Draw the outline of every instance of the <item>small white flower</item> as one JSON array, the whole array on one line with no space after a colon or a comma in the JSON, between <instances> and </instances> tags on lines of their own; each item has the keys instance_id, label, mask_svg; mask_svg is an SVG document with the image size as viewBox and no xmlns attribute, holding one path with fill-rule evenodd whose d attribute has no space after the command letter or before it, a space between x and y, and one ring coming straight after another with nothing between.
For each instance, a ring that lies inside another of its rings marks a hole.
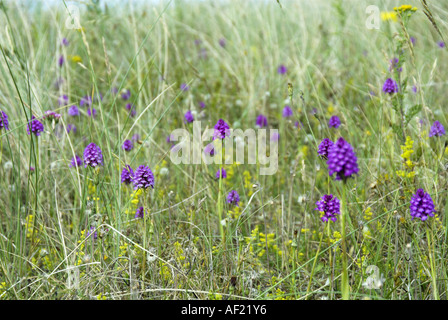
<instances>
[{"instance_id":1,"label":"small white flower","mask_svg":"<svg viewBox=\"0 0 448 320\"><path fill-rule=\"evenodd\" d=\"M53 170L59 167L59 163L56 161L55 161L51 163L50 166L51 170Z\"/></svg>"},{"instance_id":2,"label":"small white flower","mask_svg":"<svg viewBox=\"0 0 448 320\"><path fill-rule=\"evenodd\" d=\"M13 165L14 164L10 161L6 161L8 162L5 162L4 167L5 170L9 170L12 169Z\"/></svg>"},{"instance_id":3,"label":"small white flower","mask_svg":"<svg viewBox=\"0 0 448 320\"><path fill-rule=\"evenodd\" d=\"M163 175L168 175L169 171L169 169L164 167L160 169L160 175L165 176Z\"/></svg>"},{"instance_id":4,"label":"small white flower","mask_svg":"<svg viewBox=\"0 0 448 320\"><path fill-rule=\"evenodd\" d=\"M366 273L370 273L370 275L362 285L368 289L380 289L382 285L385 281L383 275L380 276L378 267L374 265L367 266Z\"/></svg>"},{"instance_id":5,"label":"small white flower","mask_svg":"<svg viewBox=\"0 0 448 320\"><path fill-rule=\"evenodd\" d=\"M157 258L154 253L156 251L155 248L150 247L148 250L151 254L149 254L147 255L147 259L148 263L150 263L156 260Z\"/></svg>"}]
</instances>

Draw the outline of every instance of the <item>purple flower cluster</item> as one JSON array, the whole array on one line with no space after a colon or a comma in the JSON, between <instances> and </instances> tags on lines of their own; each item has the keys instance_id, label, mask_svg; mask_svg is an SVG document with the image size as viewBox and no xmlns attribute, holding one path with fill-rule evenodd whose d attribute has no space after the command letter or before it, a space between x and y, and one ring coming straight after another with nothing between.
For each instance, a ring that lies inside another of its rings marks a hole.
<instances>
[{"instance_id":1,"label":"purple flower cluster","mask_svg":"<svg viewBox=\"0 0 448 320\"><path fill-rule=\"evenodd\" d=\"M76 156L72 158L70 166L69 166L70 168L75 167L79 167L81 166L83 162L81 158L77 155L74 155Z\"/></svg>"},{"instance_id":2,"label":"purple flower cluster","mask_svg":"<svg viewBox=\"0 0 448 320\"><path fill-rule=\"evenodd\" d=\"M383 92L387 93L388 94L393 94L397 92L398 92L398 86L396 82L396 81L391 78L387 78L383 86Z\"/></svg>"},{"instance_id":3,"label":"purple flower cluster","mask_svg":"<svg viewBox=\"0 0 448 320\"><path fill-rule=\"evenodd\" d=\"M144 216L145 212L143 207L139 207L136 211L134 218L137 219L142 219Z\"/></svg>"},{"instance_id":4,"label":"purple flower cluster","mask_svg":"<svg viewBox=\"0 0 448 320\"><path fill-rule=\"evenodd\" d=\"M58 63L59 67L63 67L61 66L63 65L65 60L63 55L61 55L58 60Z\"/></svg>"},{"instance_id":5,"label":"purple flower cluster","mask_svg":"<svg viewBox=\"0 0 448 320\"><path fill-rule=\"evenodd\" d=\"M91 106L93 101L91 96L87 95L83 97L82 97L80 101L80 106L83 107L84 105L89 106Z\"/></svg>"},{"instance_id":6,"label":"purple flower cluster","mask_svg":"<svg viewBox=\"0 0 448 320\"><path fill-rule=\"evenodd\" d=\"M68 97L67 95L63 95L58 98L58 103L60 106L67 105L69 100L68 101Z\"/></svg>"},{"instance_id":7,"label":"purple flower cluster","mask_svg":"<svg viewBox=\"0 0 448 320\"><path fill-rule=\"evenodd\" d=\"M0 110L0 129L1 131L4 127L5 130L9 130L9 125L8 118L7 114L3 111Z\"/></svg>"},{"instance_id":8,"label":"purple flower cluster","mask_svg":"<svg viewBox=\"0 0 448 320\"><path fill-rule=\"evenodd\" d=\"M358 173L359 170L357 162L357 158L355 153L351 145L341 137L333 144L333 145L328 151L328 158L327 163L329 170L329 175L332 176L335 174L337 180L345 180L353 175Z\"/></svg>"},{"instance_id":9,"label":"purple flower cluster","mask_svg":"<svg viewBox=\"0 0 448 320\"><path fill-rule=\"evenodd\" d=\"M278 74L284 75L285 73L286 75L287 70L286 66L282 64L282 65L279 66L277 70Z\"/></svg>"},{"instance_id":10,"label":"purple flower cluster","mask_svg":"<svg viewBox=\"0 0 448 320\"><path fill-rule=\"evenodd\" d=\"M189 110L185 113L184 118L185 116L185 121L188 123L190 123L194 121L194 117L191 111Z\"/></svg>"},{"instance_id":11,"label":"purple flower cluster","mask_svg":"<svg viewBox=\"0 0 448 320\"><path fill-rule=\"evenodd\" d=\"M128 89L123 89L121 93L121 96L123 100L127 100L129 99L131 95L131 91Z\"/></svg>"},{"instance_id":12,"label":"purple flower cluster","mask_svg":"<svg viewBox=\"0 0 448 320\"><path fill-rule=\"evenodd\" d=\"M131 116L129 117L135 117L136 115L136 109L135 105L134 105L130 103L129 103L124 107L129 111L130 111L129 115Z\"/></svg>"},{"instance_id":13,"label":"purple flower cluster","mask_svg":"<svg viewBox=\"0 0 448 320\"><path fill-rule=\"evenodd\" d=\"M223 168L222 168L216 172L216 176L215 174L216 179L219 179L221 177L222 179L227 178L227 174L225 169Z\"/></svg>"},{"instance_id":14,"label":"purple flower cluster","mask_svg":"<svg viewBox=\"0 0 448 320\"><path fill-rule=\"evenodd\" d=\"M98 236L98 234L95 228L95 227L92 226L88 232L87 231L86 238L88 238L92 233L93 235L93 239L96 240Z\"/></svg>"},{"instance_id":15,"label":"purple flower cluster","mask_svg":"<svg viewBox=\"0 0 448 320\"><path fill-rule=\"evenodd\" d=\"M140 189L146 189L149 187L154 188L154 177L152 172L150 168L146 166L142 165L140 165L136 170L134 174L133 180L134 188L135 190Z\"/></svg>"},{"instance_id":16,"label":"purple flower cluster","mask_svg":"<svg viewBox=\"0 0 448 320\"><path fill-rule=\"evenodd\" d=\"M73 131L73 133L76 133L77 129L75 125L71 124L68 124L66 128L67 133L71 133L69 132Z\"/></svg>"},{"instance_id":17,"label":"purple flower cluster","mask_svg":"<svg viewBox=\"0 0 448 320\"><path fill-rule=\"evenodd\" d=\"M427 220L429 216L433 217L435 212L433 200L432 200L431 196L422 189L418 189L411 199L410 204L410 212L412 219L419 218L423 221Z\"/></svg>"},{"instance_id":18,"label":"purple flower cluster","mask_svg":"<svg viewBox=\"0 0 448 320\"><path fill-rule=\"evenodd\" d=\"M338 116L335 115L331 117L329 121L329 127L331 127L338 128L341 124L341 122Z\"/></svg>"},{"instance_id":19,"label":"purple flower cluster","mask_svg":"<svg viewBox=\"0 0 448 320\"><path fill-rule=\"evenodd\" d=\"M322 157L324 159L328 159L328 156L330 148L333 146L333 142L330 139L326 138L322 140L318 147L318 155Z\"/></svg>"},{"instance_id":20,"label":"purple flower cluster","mask_svg":"<svg viewBox=\"0 0 448 320\"><path fill-rule=\"evenodd\" d=\"M322 196L321 200L316 202L316 206L318 206L314 209L324 213L323 217L321 217L322 221L327 222L330 218L334 223L337 219L335 215L340 214L340 203L336 196L331 195L326 195Z\"/></svg>"},{"instance_id":21,"label":"purple flower cluster","mask_svg":"<svg viewBox=\"0 0 448 320\"><path fill-rule=\"evenodd\" d=\"M389 71L391 71L395 70L399 72L399 73L402 72L402 67L398 68L399 60L399 58L395 58L397 57L393 58L390 62L390 66Z\"/></svg>"},{"instance_id":22,"label":"purple flower cluster","mask_svg":"<svg viewBox=\"0 0 448 320\"><path fill-rule=\"evenodd\" d=\"M132 150L134 146L132 141L130 140L125 140L122 146L122 149L127 152L131 151Z\"/></svg>"},{"instance_id":23,"label":"purple flower cluster","mask_svg":"<svg viewBox=\"0 0 448 320\"><path fill-rule=\"evenodd\" d=\"M133 181L134 172L130 165L125 165L125 166L122 171L121 176L121 183L123 183L127 185L131 184Z\"/></svg>"},{"instance_id":24,"label":"purple flower cluster","mask_svg":"<svg viewBox=\"0 0 448 320\"><path fill-rule=\"evenodd\" d=\"M227 203L236 205L237 207L240 200L239 194L235 190L231 190L233 191L230 191L227 197Z\"/></svg>"},{"instance_id":25,"label":"purple flower cluster","mask_svg":"<svg viewBox=\"0 0 448 320\"><path fill-rule=\"evenodd\" d=\"M226 39L224 38L220 38L219 41L219 45L224 48L226 45Z\"/></svg>"},{"instance_id":26,"label":"purple flower cluster","mask_svg":"<svg viewBox=\"0 0 448 320\"><path fill-rule=\"evenodd\" d=\"M68 112L69 117L70 116L79 116L80 114L79 110L77 106L78 105L73 105L69 107L67 112Z\"/></svg>"},{"instance_id":27,"label":"purple flower cluster","mask_svg":"<svg viewBox=\"0 0 448 320\"><path fill-rule=\"evenodd\" d=\"M43 118L46 119L48 119L58 121L61 117L61 115L53 111L47 110L49 111L46 111Z\"/></svg>"},{"instance_id":28,"label":"purple flower cluster","mask_svg":"<svg viewBox=\"0 0 448 320\"><path fill-rule=\"evenodd\" d=\"M211 155L209 156L214 156L215 152L213 144L208 144L204 149L204 153L207 154Z\"/></svg>"},{"instance_id":29,"label":"purple flower cluster","mask_svg":"<svg viewBox=\"0 0 448 320\"><path fill-rule=\"evenodd\" d=\"M34 115L33 114L32 119L28 125L27 126L27 132L29 136L32 133L36 135L36 136L40 136L40 133L44 131L44 127L42 123L38 120L36 119Z\"/></svg>"},{"instance_id":30,"label":"purple flower cluster","mask_svg":"<svg viewBox=\"0 0 448 320\"><path fill-rule=\"evenodd\" d=\"M103 157L102 152L99 146L98 147L95 143L91 143L85 148L84 153L84 159L85 169L88 166L95 168L96 167L103 164Z\"/></svg>"},{"instance_id":31,"label":"purple flower cluster","mask_svg":"<svg viewBox=\"0 0 448 320\"><path fill-rule=\"evenodd\" d=\"M213 137L214 139L218 138L220 139L224 139L225 137L230 135L230 128L228 124L222 119L219 119L217 123L214 127L214 133Z\"/></svg>"},{"instance_id":32,"label":"purple flower cluster","mask_svg":"<svg viewBox=\"0 0 448 320\"><path fill-rule=\"evenodd\" d=\"M267 118L263 115L261 114L257 117L256 122L256 126L261 127L259 128L267 127L268 123Z\"/></svg>"},{"instance_id":33,"label":"purple flower cluster","mask_svg":"<svg viewBox=\"0 0 448 320\"><path fill-rule=\"evenodd\" d=\"M87 114L90 118L91 117L95 118L97 114L97 110L94 108L90 108L90 106L87 110Z\"/></svg>"},{"instance_id":34,"label":"purple flower cluster","mask_svg":"<svg viewBox=\"0 0 448 320\"><path fill-rule=\"evenodd\" d=\"M283 110L282 115L285 118L293 116L293 112L290 106L288 105L286 105Z\"/></svg>"},{"instance_id":35,"label":"purple flower cluster","mask_svg":"<svg viewBox=\"0 0 448 320\"><path fill-rule=\"evenodd\" d=\"M445 135L445 130L443 126L439 121L435 121L430 129L429 137L436 136L440 136Z\"/></svg>"}]
</instances>

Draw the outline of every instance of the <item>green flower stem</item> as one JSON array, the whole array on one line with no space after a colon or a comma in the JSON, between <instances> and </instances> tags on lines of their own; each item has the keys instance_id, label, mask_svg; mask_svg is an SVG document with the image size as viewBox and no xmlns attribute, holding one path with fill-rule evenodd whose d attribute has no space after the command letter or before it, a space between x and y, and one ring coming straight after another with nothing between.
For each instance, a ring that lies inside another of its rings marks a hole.
<instances>
[{"instance_id":1,"label":"green flower stem","mask_svg":"<svg viewBox=\"0 0 448 320\"><path fill-rule=\"evenodd\" d=\"M342 188L341 218L341 222L342 252L342 269L341 282L342 300L349 300L349 294L350 296L349 289L348 275L347 264L347 252L346 237L346 233L345 229L347 209L346 196L346 187L345 182Z\"/></svg>"},{"instance_id":2,"label":"green flower stem","mask_svg":"<svg viewBox=\"0 0 448 320\"><path fill-rule=\"evenodd\" d=\"M146 236L147 230L146 221L147 217L144 205L143 208L143 247L146 248L147 248L147 240ZM142 262L142 282L144 285L145 280L146 266L146 251L144 250L142 250L143 261ZM147 195L146 192L146 188L143 192L143 198L145 199ZM149 198L148 200L148 208L149 206ZM148 194L148 199L149 197L149 192Z\"/></svg>"},{"instance_id":3,"label":"green flower stem","mask_svg":"<svg viewBox=\"0 0 448 320\"><path fill-rule=\"evenodd\" d=\"M3 145L3 140L4 139L0 138L0 164L1 166L2 159Z\"/></svg>"},{"instance_id":4,"label":"green flower stem","mask_svg":"<svg viewBox=\"0 0 448 320\"><path fill-rule=\"evenodd\" d=\"M437 287L436 268L435 263L434 248L432 248L433 243L434 245L433 237L433 233L430 229L429 225L427 225L426 228L427 237L429 254L431 273L431 275L433 287L433 292L434 298L435 300L439 300L439 296Z\"/></svg>"},{"instance_id":5,"label":"green flower stem","mask_svg":"<svg viewBox=\"0 0 448 320\"><path fill-rule=\"evenodd\" d=\"M330 288L331 296L333 295L333 282L332 259L332 252L333 251L329 250L329 258L330 276ZM331 238L330 227L330 223L327 223L327 230L328 246L331 247L330 236ZM331 297L329 298L332 299Z\"/></svg>"},{"instance_id":6,"label":"green flower stem","mask_svg":"<svg viewBox=\"0 0 448 320\"><path fill-rule=\"evenodd\" d=\"M220 233L223 245L225 243L225 239L224 228L221 222L222 220L222 214L223 208L221 199L222 187L222 169L219 169L219 186L218 195L217 206L219 222Z\"/></svg>"},{"instance_id":7,"label":"green flower stem","mask_svg":"<svg viewBox=\"0 0 448 320\"><path fill-rule=\"evenodd\" d=\"M40 155L39 148L38 143L39 145L39 140L37 136L35 137L36 143L36 149L35 151L37 164L35 169L36 171L36 175L39 170L40 173L40 166L39 168L40 160ZM37 189L37 184L36 187Z\"/></svg>"},{"instance_id":8,"label":"green flower stem","mask_svg":"<svg viewBox=\"0 0 448 320\"><path fill-rule=\"evenodd\" d=\"M315 256L309 281L306 294L306 300L310 299L309 298L309 294L308 296L311 286L311 284L313 277L315 269L316 263L318 259L323 238L324 232L322 232L321 235L319 244L318 249ZM329 222L326 223L329 225Z\"/></svg>"}]
</instances>

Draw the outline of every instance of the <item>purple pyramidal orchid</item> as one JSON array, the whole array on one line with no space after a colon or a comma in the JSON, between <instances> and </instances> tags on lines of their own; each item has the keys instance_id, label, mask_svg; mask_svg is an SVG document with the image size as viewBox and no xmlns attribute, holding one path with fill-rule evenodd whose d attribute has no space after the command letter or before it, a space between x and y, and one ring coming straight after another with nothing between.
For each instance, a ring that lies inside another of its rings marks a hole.
<instances>
[{"instance_id":1,"label":"purple pyramidal orchid","mask_svg":"<svg viewBox=\"0 0 448 320\"><path fill-rule=\"evenodd\" d=\"M334 223L337 220L336 215L340 215L340 203L336 196L331 195L326 195L322 196L321 200L316 202L316 206L318 206L314 209L317 210L323 213L323 216L321 217L322 221L326 222L331 219Z\"/></svg>"},{"instance_id":2,"label":"purple pyramidal orchid","mask_svg":"<svg viewBox=\"0 0 448 320\"><path fill-rule=\"evenodd\" d=\"M329 175L331 176L335 175L337 180L345 180L353 175L358 173L359 170L357 162L357 158L352 146L343 138L341 136L333 145L328 151L328 158L327 163L329 170Z\"/></svg>"},{"instance_id":3,"label":"purple pyramidal orchid","mask_svg":"<svg viewBox=\"0 0 448 320\"><path fill-rule=\"evenodd\" d=\"M134 218L137 219L142 219L144 217L145 211L143 207L139 207L136 211Z\"/></svg>"},{"instance_id":4,"label":"purple pyramidal orchid","mask_svg":"<svg viewBox=\"0 0 448 320\"><path fill-rule=\"evenodd\" d=\"M230 128L228 124L222 119L219 119L217 123L214 128L214 133L213 137L214 139L218 138L220 139L224 139L225 137L230 135Z\"/></svg>"},{"instance_id":5,"label":"purple pyramidal orchid","mask_svg":"<svg viewBox=\"0 0 448 320\"><path fill-rule=\"evenodd\" d=\"M36 119L34 115L33 115L31 120L29 124L27 126L27 132L29 136L32 133L37 136L40 136L40 133L44 131L44 126L40 121Z\"/></svg>"},{"instance_id":6,"label":"purple pyramidal orchid","mask_svg":"<svg viewBox=\"0 0 448 320\"><path fill-rule=\"evenodd\" d=\"M333 142L330 139L326 138L322 140L323 141L319 144L318 151L318 155L322 157L324 159L328 159L328 157L329 149L333 146Z\"/></svg>"},{"instance_id":7,"label":"purple pyramidal orchid","mask_svg":"<svg viewBox=\"0 0 448 320\"><path fill-rule=\"evenodd\" d=\"M236 206L238 206L238 204L240 200L239 194L235 190L231 190L233 191L230 191L227 197L227 203L232 204Z\"/></svg>"},{"instance_id":8,"label":"purple pyramidal orchid","mask_svg":"<svg viewBox=\"0 0 448 320\"><path fill-rule=\"evenodd\" d=\"M331 117L329 121L329 127L338 128L341 124L341 122L338 116L335 115Z\"/></svg>"},{"instance_id":9,"label":"purple pyramidal orchid","mask_svg":"<svg viewBox=\"0 0 448 320\"><path fill-rule=\"evenodd\" d=\"M131 184L133 180L134 172L130 165L125 165L125 166L122 171L121 176L121 183L123 183L127 185Z\"/></svg>"},{"instance_id":10,"label":"purple pyramidal orchid","mask_svg":"<svg viewBox=\"0 0 448 320\"><path fill-rule=\"evenodd\" d=\"M103 165L103 157L102 152L99 146L98 147L95 143L91 143L85 148L84 153L84 159L85 169L89 166L94 168L100 165Z\"/></svg>"},{"instance_id":11,"label":"purple pyramidal orchid","mask_svg":"<svg viewBox=\"0 0 448 320\"><path fill-rule=\"evenodd\" d=\"M5 129L5 130L9 130L9 126L8 117L6 113L5 112L0 110L0 130Z\"/></svg>"},{"instance_id":12,"label":"purple pyramidal orchid","mask_svg":"<svg viewBox=\"0 0 448 320\"><path fill-rule=\"evenodd\" d=\"M215 175L216 179L219 179L221 177L222 179L227 178L227 173L225 169L223 168L221 168L221 169L217 171Z\"/></svg>"},{"instance_id":13,"label":"purple pyramidal orchid","mask_svg":"<svg viewBox=\"0 0 448 320\"><path fill-rule=\"evenodd\" d=\"M73 105L69 107L67 111L69 116L79 116L80 114L79 110L77 106L78 105Z\"/></svg>"},{"instance_id":14,"label":"purple pyramidal orchid","mask_svg":"<svg viewBox=\"0 0 448 320\"><path fill-rule=\"evenodd\" d=\"M388 94L393 94L397 92L398 92L398 86L396 82L396 81L391 78L387 78L383 86L383 92L387 93Z\"/></svg>"},{"instance_id":15,"label":"purple pyramidal orchid","mask_svg":"<svg viewBox=\"0 0 448 320\"><path fill-rule=\"evenodd\" d=\"M411 199L410 204L410 212L412 219L417 218L421 219L422 222L428 219L428 217L434 217L434 212L435 212L433 200L432 200L431 196L422 189L418 189Z\"/></svg>"},{"instance_id":16,"label":"purple pyramidal orchid","mask_svg":"<svg viewBox=\"0 0 448 320\"><path fill-rule=\"evenodd\" d=\"M431 128L430 127L429 137L436 136L440 136L445 135L445 130L443 126L440 122L436 120L433 124Z\"/></svg>"},{"instance_id":17,"label":"purple pyramidal orchid","mask_svg":"<svg viewBox=\"0 0 448 320\"><path fill-rule=\"evenodd\" d=\"M278 74L284 75L285 73L286 75L287 70L286 66L282 64L282 65L279 66L277 70Z\"/></svg>"},{"instance_id":18,"label":"purple pyramidal orchid","mask_svg":"<svg viewBox=\"0 0 448 320\"><path fill-rule=\"evenodd\" d=\"M257 117L256 122L256 126L260 127L258 128L267 127L268 123L267 118L263 115L261 114Z\"/></svg>"},{"instance_id":19,"label":"purple pyramidal orchid","mask_svg":"<svg viewBox=\"0 0 448 320\"><path fill-rule=\"evenodd\" d=\"M130 140L125 140L122 146L122 149L127 152L131 151L132 150L134 146L132 141Z\"/></svg>"},{"instance_id":20,"label":"purple pyramidal orchid","mask_svg":"<svg viewBox=\"0 0 448 320\"><path fill-rule=\"evenodd\" d=\"M70 166L69 166L70 168L75 167L79 167L81 166L83 162L81 158L77 155L74 155L76 156L72 158Z\"/></svg>"},{"instance_id":21,"label":"purple pyramidal orchid","mask_svg":"<svg viewBox=\"0 0 448 320\"><path fill-rule=\"evenodd\" d=\"M154 177L152 172L150 168L144 165L140 165L136 170L134 173L133 181L134 187L135 190L140 189L154 188Z\"/></svg>"},{"instance_id":22,"label":"purple pyramidal orchid","mask_svg":"<svg viewBox=\"0 0 448 320\"><path fill-rule=\"evenodd\" d=\"M293 116L293 112L290 106L288 105L286 105L283 110L282 115L285 118Z\"/></svg>"},{"instance_id":23,"label":"purple pyramidal orchid","mask_svg":"<svg viewBox=\"0 0 448 320\"><path fill-rule=\"evenodd\" d=\"M185 116L185 121L188 123L192 123L194 121L194 117L191 111L189 110L185 113L184 118Z\"/></svg>"}]
</instances>

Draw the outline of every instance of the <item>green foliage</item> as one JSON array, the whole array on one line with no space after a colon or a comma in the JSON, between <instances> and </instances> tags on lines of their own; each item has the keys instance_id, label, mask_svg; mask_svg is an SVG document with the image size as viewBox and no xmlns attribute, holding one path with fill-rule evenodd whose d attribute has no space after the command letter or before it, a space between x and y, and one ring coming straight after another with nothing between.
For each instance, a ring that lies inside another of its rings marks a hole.
<instances>
[{"instance_id":1,"label":"green foliage","mask_svg":"<svg viewBox=\"0 0 448 320\"><path fill-rule=\"evenodd\" d=\"M446 299L447 255L446 182L446 136L428 138L429 128L435 119L447 126L445 71L448 66L447 52L436 45L446 28L443 20L448 4L440 1L437 12L425 3L424 12L382 21L380 30L364 30L365 6L349 1L244 1L232 2L179 0L142 6L95 1L80 4L82 30L67 29L64 22L68 16L64 5L49 11L44 2L29 2L33 10L12 1L0 1L0 74L0 108L9 115L10 130L0 130L0 299L315 299L341 299L339 276L342 267L340 223L323 223L314 203L324 194L338 194L342 184L329 178L326 161L316 154L321 139L344 137L355 148L360 168L359 175L347 182L347 205L346 238L351 299L432 299L437 287L441 299ZM280 129L278 172L273 176L260 176L259 164L224 164L228 177L219 184L214 178L219 165L175 165L170 159L171 144L166 139L174 129L193 130L183 116L190 109L203 127L212 128L221 117L233 128L252 129L259 113L268 117L269 128ZM139 191L121 183L120 175L124 165L149 165L155 175L155 190ZM416 188L424 188L433 197L438 215L425 222L410 219L409 201ZM105 164L98 169L69 167L72 157L81 154L90 141L101 146ZM80 117L69 117L66 109L88 95L97 97L92 106L99 112L96 118L87 117L87 106L80 107ZM27 119L33 114L44 122L45 132L38 138L26 134ZM401 92L387 96L381 89L386 77L397 80ZM237 190L241 198L238 208L225 202L225 197L230 190ZM342 125L337 129L327 127L330 116L339 115ZM123 152L122 143L136 134L133 151ZM61 114L60 122L42 118L48 109ZM286 104L293 109L293 117L282 118L282 110ZM146 209L146 219L135 219L138 207ZM125 106L129 103L135 105L137 114L133 117ZM69 99L68 105L60 105L58 98L65 93ZM124 101L121 95L123 89L131 89L131 97ZM372 280L371 265L379 268L378 278ZM276 69L283 64L289 70L282 76ZM77 131L66 132L68 124L76 125ZM187 92L179 89L183 82L191 86ZM416 94L407 89L414 84L420 89ZM390 61L398 57L398 64L391 70ZM68 47L60 44L64 36L70 41ZM61 55L66 59L60 68L57 62ZM410 48L410 35L418 39Z\"/></svg>"}]
</instances>

